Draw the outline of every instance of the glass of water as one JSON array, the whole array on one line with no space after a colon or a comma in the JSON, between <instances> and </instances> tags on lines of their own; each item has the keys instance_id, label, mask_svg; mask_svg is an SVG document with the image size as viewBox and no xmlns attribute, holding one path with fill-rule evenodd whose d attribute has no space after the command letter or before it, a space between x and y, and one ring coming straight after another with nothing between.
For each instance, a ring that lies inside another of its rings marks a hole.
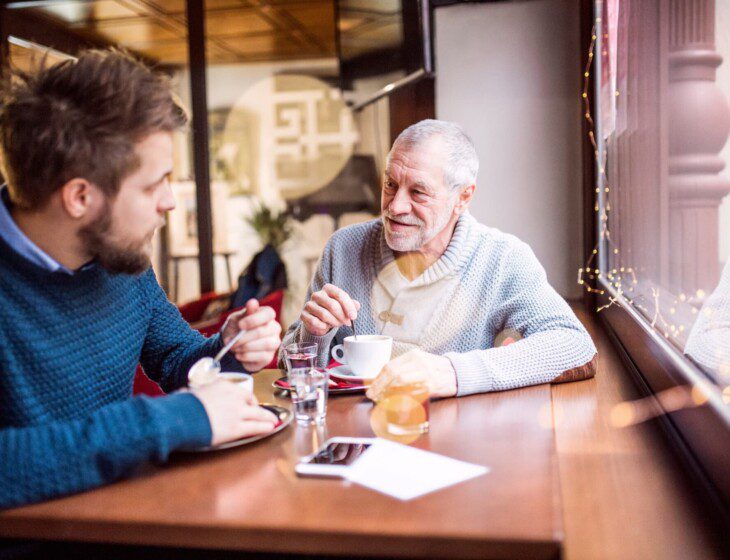
<instances>
[{"instance_id":1,"label":"glass of water","mask_svg":"<svg viewBox=\"0 0 730 560\"><path fill-rule=\"evenodd\" d=\"M287 371L296 368L314 367L315 362L317 355L317 343L294 343L285 347L285 356L287 368Z\"/></svg>"},{"instance_id":2,"label":"glass of water","mask_svg":"<svg viewBox=\"0 0 730 560\"><path fill-rule=\"evenodd\" d=\"M288 372L288 379L290 386L290 393L296 420L300 424L320 424L324 422L326 414L328 387L328 373L325 369L306 367L291 367Z\"/></svg>"}]
</instances>

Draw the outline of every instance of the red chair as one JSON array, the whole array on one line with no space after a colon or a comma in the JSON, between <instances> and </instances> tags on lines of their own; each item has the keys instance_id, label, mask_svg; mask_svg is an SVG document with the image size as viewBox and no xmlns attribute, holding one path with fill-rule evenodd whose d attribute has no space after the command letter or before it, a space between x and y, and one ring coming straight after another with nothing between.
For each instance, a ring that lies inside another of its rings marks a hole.
<instances>
[{"instance_id":1,"label":"red chair","mask_svg":"<svg viewBox=\"0 0 730 560\"><path fill-rule=\"evenodd\" d=\"M223 326L230 315L242 309L239 307L225 312L210 320L196 322L192 322L191 326L206 336L211 336L217 333ZM281 310L283 302L284 290L277 290L266 296L259 301L260 306L266 306L271 307L274 311L277 322L281 323Z\"/></svg>"},{"instance_id":2,"label":"red chair","mask_svg":"<svg viewBox=\"0 0 730 560\"><path fill-rule=\"evenodd\" d=\"M215 300L221 297L220 295L215 292L209 292L204 294L198 299L179 306L178 308L184 320L189 323L200 321L208 306Z\"/></svg>"},{"instance_id":3,"label":"red chair","mask_svg":"<svg viewBox=\"0 0 730 560\"><path fill-rule=\"evenodd\" d=\"M179 307L181 314L186 321L191 323L191 327L197 330L206 337L213 336L220 331L229 315L241 309L239 308L227 311L214 318L203 321L199 320L211 303L224 297L229 297L229 294L218 295L214 292L210 292L203 295L200 299L190 302ZM159 396L164 394L159 385L147 377L142 368L138 366L135 376L133 388L133 394L144 394L150 396ZM276 320L281 324L281 313L284 291L278 289L260 300L260 305L272 307L275 313ZM277 368L276 354L266 368Z\"/></svg>"}]
</instances>

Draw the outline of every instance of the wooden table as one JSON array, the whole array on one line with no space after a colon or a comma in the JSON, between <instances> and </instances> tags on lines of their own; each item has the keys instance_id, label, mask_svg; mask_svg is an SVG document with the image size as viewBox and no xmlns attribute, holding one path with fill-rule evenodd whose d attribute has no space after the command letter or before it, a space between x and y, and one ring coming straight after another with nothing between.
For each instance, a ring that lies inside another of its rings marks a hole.
<instances>
[{"instance_id":1,"label":"wooden table","mask_svg":"<svg viewBox=\"0 0 730 560\"><path fill-rule=\"evenodd\" d=\"M258 551L403 557L495 558L507 557L558 558L562 529L552 428L544 421L550 417L550 386L538 386L510 392L474 396L431 403L431 431L415 445L459 459L491 467L491 473L405 503L340 480L300 478L293 473L293 463L320 443L324 434L292 425L278 435L248 446L210 454L176 456L165 466L148 468L135 478L83 494L0 513L0 536L9 537ZM368 420L373 405L361 395L330 398L326 427L327 435L373 436ZM271 382L280 372L268 371L255 375L258 399L288 405L288 401L272 397Z\"/></svg>"},{"instance_id":2,"label":"wooden table","mask_svg":"<svg viewBox=\"0 0 730 560\"><path fill-rule=\"evenodd\" d=\"M552 386L545 386L432 402L432 430L414 445L492 468L489 474L405 503L341 481L297 478L292 469L297 457L313 451L324 438L338 435L373 436L368 422L372 405L361 396L330 398L326 434L291 426L282 433L249 446L206 455L177 455L165 466L147 468L135 478L83 494L0 513L0 537L290 553L362 556L441 558L565 558L572 559L723 558L723 552L688 481L652 423L619 429L610 426L610 412L614 404L639 396L603 331L593 317L576 308L600 350L596 379ZM269 371L255 375L258 399L288 405L272 395L271 382L279 372Z\"/></svg>"}]
</instances>

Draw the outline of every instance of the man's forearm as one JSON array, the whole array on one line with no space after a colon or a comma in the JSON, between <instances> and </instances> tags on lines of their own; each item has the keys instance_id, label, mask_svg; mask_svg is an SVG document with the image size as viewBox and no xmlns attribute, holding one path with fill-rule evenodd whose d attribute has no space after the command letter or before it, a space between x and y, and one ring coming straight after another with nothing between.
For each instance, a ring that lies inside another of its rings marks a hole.
<instances>
[{"instance_id":1,"label":"man's forearm","mask_svg":"<svg viewBox=\"0 0 730 560\"><path fill-rule=\"evenodd\" d=\"M589 364L595 355L595 349L586 334L567 329L560 329L536 333L508 346L483 350L476 350L464 353L446 353L456 371L459 396L482 392L504 390L529 385L559 381L561 376L570 370L585 367L581 372L584 377L594 370Z\"/></svg>"},{"instance_id":2,"label":"man's forearm","mask_svg":"<svg viewBox=\"0 0 730 560\"><path fill-rule=\"evenodd\" d=\"M154 399L139 397L105 406L83 419L17 428L0 428L0 454L4 458L0 463L0 509L39 501L100 486L122 478L144 461L164 461L171 451L183 445L200 446L209 444L211 436L210 427L202 404L191 394L178 394Z\"/></svg>"}]
</instances>

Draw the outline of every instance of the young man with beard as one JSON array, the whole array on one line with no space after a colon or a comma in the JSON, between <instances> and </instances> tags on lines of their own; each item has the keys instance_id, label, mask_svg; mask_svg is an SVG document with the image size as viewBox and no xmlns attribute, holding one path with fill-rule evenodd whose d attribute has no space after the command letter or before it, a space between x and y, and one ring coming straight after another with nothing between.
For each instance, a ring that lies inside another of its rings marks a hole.
<instances>
[{"instance_id":1,"label":"young man with beard","mask_svg":"<svg viewBox=\"0 0 730 560\"><path fill-rule=\"evenodd\" d=\"M172 133L185 125L187 116L174 99L166 80L122 52L88 51L81 56L5 84L0 112L0 145L6 186L0 190L0 430L0 509L96 487L124 477L145 461L164 461L174 449L215 444L271 430L276 422L272 414L258 407L252 394L222 381L188 392L172 392L186 386L188 368L199 358L213 355L242 328L249 331L234 348L234 356L248 371L256 371L269 362L279 344L279 329L272 310L249 300L246 315L232 317L219 335L207 339L188 327L159 286L150 267L151 239L174 204L168 178L172 171ZM138 362L170 395L158 398L132 397L133 376Z\"/></svg>"},{"instance_id":2,"label":"young man with beard","mask_svg":"<svg viewBox=\"0 0 730 560\"><path fill-rule=\"evenodd\" d=\"M331 347L353 333L351 321L357 319L358 334L385 334L393 337L393 359L384 367L367 392L376 401L390 385L425 379L433 396L444 397L515 388L525 385L581 378L593 375L593 358L596 351L591 339L566 303L548 284L545 273L528 246L514 237L477 223L467 210L475 190L478 160L473 144L457 124L426 119L401 132L387 157L381 201L382 218L337 231L327 244L299 320L287 331L282 346L295 341L319 343L318 365L326 365ZM499 335L506 332L519 341L506 346L499 345Z\"/></svg>"}]
</instances>

